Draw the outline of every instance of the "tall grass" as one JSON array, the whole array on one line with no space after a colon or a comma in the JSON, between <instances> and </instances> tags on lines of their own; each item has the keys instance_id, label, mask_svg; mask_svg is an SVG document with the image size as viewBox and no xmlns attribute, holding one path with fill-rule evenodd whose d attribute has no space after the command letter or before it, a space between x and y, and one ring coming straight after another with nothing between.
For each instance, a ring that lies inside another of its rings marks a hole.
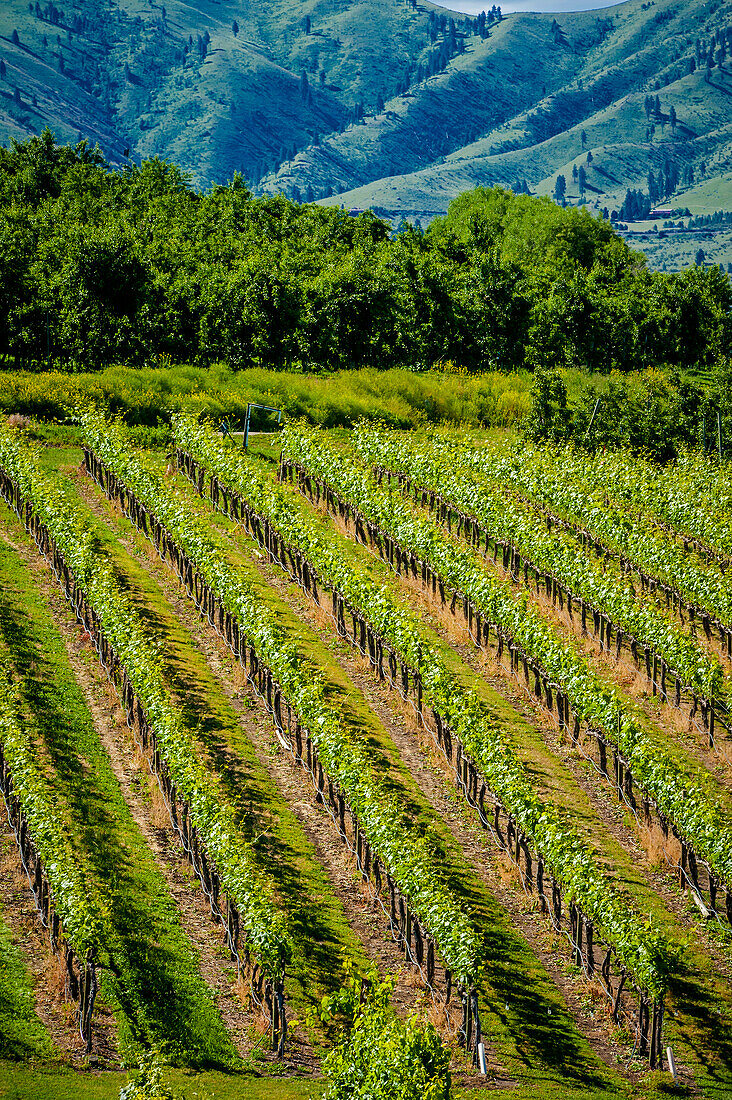
<instances>
[{"instance_id":1,"label":"tall grass","mask_svg":"<svg viewBox=\"0 0 732 1100\"><path fill-rule=\"evenodd\" d=\"M167 425L171 411L186 410L213 418L226 418L233 429L243 427L248 402L274 406L324 427L346 427L360 418L381 419L396 427L411 428L443 421L479 427L502 427L514 425L526 417L530 404L531 373L524 372L509 374L489 373L474 375L434 372L416 374L402 369L346 371L322 376L252 368L235 373L225 366L216 365L208 369L185 366L156 369L113 367L101 372L87 374L0 372L0 412L29 415L47 420L65 419L67 405L81 396L98 400L122 415L129 424L155 428ZM264 426L265 420L252 419L252 428Z\"/></svg>"}]
</instances>

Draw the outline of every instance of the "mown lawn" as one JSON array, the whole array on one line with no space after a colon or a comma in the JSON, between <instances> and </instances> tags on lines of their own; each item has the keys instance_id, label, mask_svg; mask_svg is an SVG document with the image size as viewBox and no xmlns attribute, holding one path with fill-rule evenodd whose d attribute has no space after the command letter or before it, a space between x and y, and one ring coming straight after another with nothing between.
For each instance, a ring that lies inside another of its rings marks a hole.
<instances>
[{"instance_id":1,"label":"mown lawn","mask_svg":"<svg viewBox=\"0 0 732 1100\"><path fill-rule=\"evenodd\" d=\"M83 1074L66 1069L33 1067L0 1061L0 1097L4 1100L118 1100L120 1089L128 1079L124 1072L91 1073ZM172 1070L168 1079L173 1089L185 1100L325 1100L326 1084L323 1080L286 1078L212 1072L193 1075ZM527 1081L514 1088L504 1089L487 1088L456 1090L455 1100L582 1100L606 1100L623 1097L627 1100L661 1100L665 1096L684 1097L686 1090L673 1087L670 1075L650 1074L640 1084L618 1091L613 1087L594 1089L558 1085L545 1080Z\"/></svg>"}]
</instances>

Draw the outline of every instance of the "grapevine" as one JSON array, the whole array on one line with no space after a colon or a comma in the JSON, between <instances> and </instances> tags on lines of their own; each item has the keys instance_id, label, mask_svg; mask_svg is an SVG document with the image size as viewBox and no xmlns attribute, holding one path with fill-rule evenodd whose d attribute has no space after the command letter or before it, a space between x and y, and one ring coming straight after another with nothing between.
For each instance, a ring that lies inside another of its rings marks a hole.
<instances>
[{"instance_id":1,"label":"grapevine","mask_svg":"<svg viewBox=\"0 0 732 1100\"><path fill-rule=\"evenodd\" d=\"M529 777L502 732L492 724L475 695L458 687L436 648L425 639L417 617L387 589L359 571L317 527L316 523L293 508L289 495L260 474L256 464L234 446L227 446L215 432L187 416L174 417L174 431L178 448L196 459L227 492L235 492L277 531L289 550L297 549L322 583L343 595L351 607L361 610L377 633L419 678L425 700L444 718L483 773L490 788L542 856L555 879L563 884L569 896L613 945L620 959L641 985L657 994L663 987L668 968L667 949L660 937L643 925L626 895L619 893L597 867L591 854L554 805L544 803L538 796Z\"/></svg>"},{"instance_id":2,"label":"grapevine","mask_svg":"<svg viewBox=\"0 0 732 1100\"><path fill-rule=\"evenodd\" d=\"M43 470L37 453L6 428L0 430L0 465L16 496L15 504L30 503L37 521L44 525L71 574L66 591L82 589L103 626L104 633L117 656L157 738L157 744L179 796L189 805L191 819L202 837L225 890L238 907L250 945L264 972L278 977L293 951L284 915L278 907L273 879L257 864L256 857L237 829L232 808L223 799L220 784L203 763L165 684L161 657L130 600L125 595L89 526L84 510L59 478Z\"/></svg>"},{"instance_id":3,"label":"grapevine","mask_svg":"<svg viewBox=\"0 0 732 1100\"><path fill-rule=\"evenodd\" d=\"M10 679L5 669L0 666L0 744L4 761L11 777L13 797L17 798L27 821L27 828L40 859L51 890L53 904L62 924L65 937L79 959L85 959L89 951L96 955L109 945L108 907L89 878L74 850L72 843L62 823L62 818L56 797L39 761L37 747L22 716L18 688Z\"/></svg>"},{"instance_id":4,"label":"grapevine","mask_svg":"<svg viewBox=\"0 0 732 1100\"><path fill-rule=\"evenodd\" d=\"M472 604L485 620L538 662L547 684L556 684L571 705L576 717L617 747L639 785L652 797L662 818L671 823L680 836L708 866L717 880L732 888L732 830L708 776L690 764L686 775L669 755L645 733L634 711L594 674L572 645L567 644L528 604L526 597L486 572L474 555L455 546L431 519L415 517L397 492L379 488L367 470L346 459L321 434L301 424L289 424L285 430L285 452L287 459L299 464L306 477L318 478L370 524L373 539L384 533L403 551L414 572L420 561L428 564L454 596Z\"/></svg>"},{"instance_id":5,"label":"grapevine","mask_svg":"<svg viewBox=\"0 0 732 1100\"><path fill-rule=\"evenodd\" d=\"M702 560L698 554L684 550L674 533L654 524L643 511L634 514L623 499L609 496L615 475L620 489L628 483L620 474L620 459L608 460L607 489L598 489L594 481L595 469L602 470L606 460L601 456L591 459L576 454L568 448L523 448L519 451L503 446L471 449L457 446L454 452L455 460L464 468L473 468L509 489L527 497L563 521L567 521L577 529L577 533L596 547L600 553L610 552L619 558L625 567L637 572L643 584L652 590L658 587L666 594L667 602L682 603L692 620L699 618L708 632L710 619L718 627L728 655L732 655L732 589L716 561ZM672 513L676 516L685 509L679 505Z\"/></svg>"},{"instance_id":6,"label":"grapevine","mask_svg":"<svg viewBox=\"0 0 732 1100\"><path fill-rule=\"evenodd\" d=\"M396 882L435 941L445 963L460 984L466 987L475 983L480 971L480 945L467 915L436 868L437 856L428 840L407 822L396 798L377 775L377 765L366 745L347 727L336 710L327 703L323 685L285 637L273 613L269 612L243 576L231 568L205 529L153 470L128 448L122 429L89 410L80 415L85 442L149 511L193 564L236 621L255 649L260 662L271 669L283 693L312 738L326 772L343 791L375 853Z\"/></svg>"}]
</instances>

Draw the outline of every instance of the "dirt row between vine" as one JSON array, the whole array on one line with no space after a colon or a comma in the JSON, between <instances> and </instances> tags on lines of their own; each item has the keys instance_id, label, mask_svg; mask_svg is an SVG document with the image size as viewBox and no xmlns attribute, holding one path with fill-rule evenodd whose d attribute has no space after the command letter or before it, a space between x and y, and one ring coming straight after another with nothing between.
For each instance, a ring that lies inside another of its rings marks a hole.
<instances>
[{"instance_id":1,"label":"dirt row between vine","mask_svg":"<svg viewBox=\"0 0 732 1100\"><path fill-rule=\"evenodd\" d=\"M451 778L442 757L430 749L431 743L418 733L413 712L383 685L379 685L372 677L368 663L335 635L332 620L278 570L269 566L252 542L249 548L263 578L281 597L297 617L313 628L363 695L390 735L416 783L444 822L475 872L510 915L511 919L549 973L572 1013L581 1032L597 1055L615 1070L623 1056L623 1048L611 1020L605 995L597 983L578 980L571 965L562 955L565 940L553 933L539 912L536 900L526 895L517 880L517 875L509 860L492 847L472 814L457 795L450 793ZM626 1071L631 1078L644 1069L637 1066Z\"/></svg>"},{"instance_id":2,"label":"dirt row between vine","mask_svg":"<svg viewBox=\"0 0 732 1100\"><path fill-rule=\"evenodd\" d=\"M699 1028L704 1027L711 1046L717 1051L728 1076L732 1075L732 1052L712 1020L704 1021L696 1010L699 1003L710 996L713 1004L724 987L727 1017L732 1019L728 984L724 981L732 972L732 952L727 945L730 935L721 929L722 943L710 935L704 924L674 884L672 872L657 862L662 858L660 830L638 830L625 812L625 807L614 803L609 787L599 774L564 744L554 720L513 677L473 643L461 616L450 614L438 598L425 592L418 580L403 575L397 578L375 553L362 546L358 552L369 557L383 575L383 582L402 595L421 618L427 617L432 626L479 676L488 680L497 692L511 703L540 733L547 748L569 768L572 780L588 798L596 821L621 847L631 854L634 872L640 870L641 880L660 901L676 924L685 931L687 942L701 968L699 976L681 981L686 994L686 1012L678 1017L674 1009L667 1012L667 1022L674 1021L669 1029L671 1035L678 1019L677 1063L681 1052L705 1074L706 1062L695 1039ZM329 522L355 546L352 529L331 515ZM691 1069L682 1067L682 1078L690 1087L692 1083ZM323 516L322 506L316 510Z\"/></svg>"},{"instance_id":3,"label":"dirt row between vine","mask_svg":"<svg viewBox=\"0 0 732 1100\"><path fill-rule=\"evenodd\" d=\"M35 1012L64 1061L80 1070L89 1067L85 1041L81 1038L75 1016L75 1005L64 998L65 985L64 968L60 958L52 953L47 933L43 928L26 874L22 866L15 836L8 820L4 802L0 797L0 912L11 933L13 945L18 949L33 986ZM100 1003L95 1014L95 1054L104 1064L118 1061L115 1021L108 1007Z\"/></svg>"}]
</instances>

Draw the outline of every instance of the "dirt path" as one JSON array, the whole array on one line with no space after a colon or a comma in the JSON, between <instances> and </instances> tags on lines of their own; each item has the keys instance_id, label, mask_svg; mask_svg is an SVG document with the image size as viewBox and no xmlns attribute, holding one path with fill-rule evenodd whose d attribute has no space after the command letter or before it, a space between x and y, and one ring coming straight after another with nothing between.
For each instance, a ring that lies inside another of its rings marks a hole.
<instances>
[{"instance_id":1,"label":"dirt path","mask_svg":"<svg viewBox=\"0 0 732 1100\"><path fill-rule=\"evenodd\" d=\"M349 927L370 961L381 973L402 967L395 994L397 1003L408 1009L413 1008L419 985L390 934L384 913L373 901L357 873L354 862L343 847L328 814L317 805L309 776L283 755L274 738L271 720L263 705L246 682L244 674L208 623L202 620L178 582L148 542L131 529L129 525L88 483L80 483L80 491L92 510L106 525L112 524L126 554L143 565L149 578L145 588L152 584L164 598L167 611L182 634L200 651L235 720L239 731L226 730L226 768L250 772L253 764L241 751L246 741L262 770L276 786L279 797L276 814L283 817L289 807L309 847L306 857L324 869L334 899L340 908L339 918ZM165 620L158 599L154 600L158 636L180 651L181 643L173 637L172 624ZM205 697L210 694L209 684L199 676L198 689ZM187 687L180 679L176 687L182 695ZM268 832L275 823L271 818L263 824ZM331 966L333 962L323 957L323 966ZM313 946L314 955L325 945ZM175 662L180 672L181 659Z\"/></svg>"},{"instance_id":2,"label":"dirt path","mask_svg":"<svg viewBox=\"0 0 732 1100\"><path fill-rule=\"evenodd\" d=\"M198 927L183 905L179 913L166 877L161 841L143 812L144 786L118 782L107 748L121 749L121 730L126 728L119 702L106 679L86 633L79 628L45 562L38 555L32 543L15 538L11 557L4 539L0 562L4 589L0 617L0 628L15 666L26 671L23 692L26 706L33 705L32 719L40 745L49 758L50 776L60 805L68 808L69 825L81 860L94 877L107 904L114 933L111 968L100 968L101 1004L107 1000L125 1028L145 1043L178 1042L195 1053L197 1043L204 1043L214 1064L227 1065L237 1057L215 1004L219 991L206 985L206 978L198 968ZM168 997L167 1006L157 1003Z\"/></svg>"},{"instance_id":3,"label":"dirt path","mask_svg":"<svg viewBox=\"0 0 732 1100\"><path fill-rule=\"evenodd\" d=\"M732 971L728 932L720 940L679 892L666 866L659 864L660 850L659 837L643 834L610 797L606 782L562 741L558 729L522 686L483 651L476 650L459 615L453 617L422 591L421 585L402 576L398 580L380 560L363 548L355 549L374 579L381 577L412 606L413 610L446 640L477 675L510 702L516 712L529 719L529 725L511 724L511 735L535 740L537 732L545 744L541 777L550 779L554 797L569 808L584 803L582 822L601 852L605 852L620 887L626 885L636 895L642 912L649 908L671 939L682 947L685 956L672 982L672 1004L667 1015L667 1034L672 1041L686 1081L691 1082L694 1075L713 1087L718 1080L732 1085L732 1046L717 1025L718 1013L732 1025L732 1001L728 979ZM527 756L532 766L543 759L535 743ZM331 517L328 522L341 534L353 535ZM546 749L558 764L553 770L546 762ZM479 680L470 685L479 690ZM519 745L526 756L526 744Z\"/></svg>"}]
</instances>

